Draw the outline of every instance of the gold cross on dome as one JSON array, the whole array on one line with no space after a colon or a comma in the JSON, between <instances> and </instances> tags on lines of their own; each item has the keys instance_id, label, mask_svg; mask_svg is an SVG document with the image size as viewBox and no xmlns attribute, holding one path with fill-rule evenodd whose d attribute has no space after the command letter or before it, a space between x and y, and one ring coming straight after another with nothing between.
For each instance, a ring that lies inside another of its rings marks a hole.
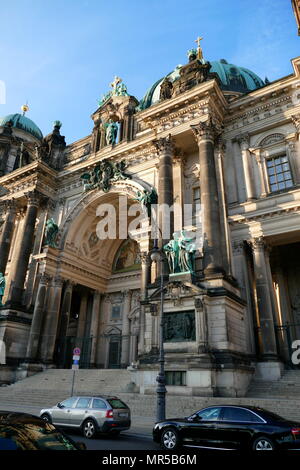
<instances>
[{"instance_id":1,"label":"gold cross on dome","mask_svg":"<svg viewBox=\"0 0 300 470\"><path fill-rule=\"evenodd\" d=\"M200 41L203 40L203 37L198 37L195 41L197 44L198 48L200 48Z\"/></svg>"},{"instance_id":2,"label":"gold cross on dome","mask_svg":"<svg viewBox=\"0 0 300 470\"><path fill-rule=\"evenodd\" d=\"M116 76L115 75L113 82L110 84L111 86L114 90L115 91L117 87L117 86L121 81L122 83L122 79L120 77Z\"/></svg>"},{"instance_id":3,"label":"gold cross on dome","mask_svg":"<svg viewBox=\"0 0 300 470\"><path fill-rule=\"evenodd\" d=\"M196 42L198 47L197 50L197 57L200 61L201 60L203 59L203 55L201 46L200 45L200 41L204 38L199 36L195 41Z\"/></svg>"}]
</instances>

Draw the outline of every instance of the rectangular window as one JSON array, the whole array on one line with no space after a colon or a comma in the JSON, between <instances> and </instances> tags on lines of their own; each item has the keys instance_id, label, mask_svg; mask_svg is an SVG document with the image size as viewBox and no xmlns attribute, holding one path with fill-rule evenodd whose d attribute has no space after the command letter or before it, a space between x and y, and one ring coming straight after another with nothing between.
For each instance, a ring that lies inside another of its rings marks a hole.
<instances>
[{"instance_id":1,"label":"rectangular window","mask_svg":"<svg viewBox=\"0 0 300 470\"><path fill-rule=\"evenodd\" d=\"M166 371L165 374L166 381L166 385L172 385L181 386L185 386L186 384L186 372L184 371Z\"/></svg>"},{"instance_id":2,"label":"rectangular window","mask_svg":"<svg viewBox=\"0 0 300 470\"><path fill-rule=\"evenodd\" d=\"M111 319L120 319L121 313L121 305L112 305L111 315Z\"/></svg>"},{"instance_id":3,"label":"rectangular window","mask_svg":"<svg viewBox=\"0 0 300 470\"><path fill-rule=\"evenodd\" d=\"M287 155L282 155L271 158L266 161L269 183L271 192L282 190L292 187L293 183L291 171Z\"/></svg>"}]
</instances>

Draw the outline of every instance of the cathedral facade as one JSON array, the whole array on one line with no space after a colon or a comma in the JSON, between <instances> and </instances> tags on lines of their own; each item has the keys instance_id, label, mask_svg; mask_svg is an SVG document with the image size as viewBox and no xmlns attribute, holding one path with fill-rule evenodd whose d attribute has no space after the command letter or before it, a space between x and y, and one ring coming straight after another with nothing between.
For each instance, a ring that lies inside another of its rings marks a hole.
<instances>
[{"instance_id":1,"label":"cathedral facade","mask_svg":"<svg viewBox=\"0 0 300 470\"><path fill-rule=\"evenodd\" d=\"M121 79L116 77L92 117L93 129L91 135L67 145L61 133L61 123L56 120L52 133L44 137L36 124L27 117L25 107L22 114L11 114L0 119L0 300L0 339L5 350L5 363L0 364L0 383L8 383L48 367L71 368L74 347L81 348L80 368L131 368L135 388L142 393L154 393L158 366L161 301L163 305L163 326L166 379L169 393L209 396L244 396L254 375L266 380L280 378L285 367L290 367L294 341L300 338L300 58L292 59L293 73L274 82L263 80L247 68L236 66L225 61L206 61L199 47L188 52L188 62L157 81L140 101L130 94ZM181 258L181 268L175 269L172 256L157 266L149 256L157 240L161 249L187 236L195 240L186 258ZM158 230L153 234L152 206L162 208L157 219ZM134 208L138 203L144 216L136 222ZM164 225L169 225L169 234L163 231Z\"/></svg>"}]
</instances>

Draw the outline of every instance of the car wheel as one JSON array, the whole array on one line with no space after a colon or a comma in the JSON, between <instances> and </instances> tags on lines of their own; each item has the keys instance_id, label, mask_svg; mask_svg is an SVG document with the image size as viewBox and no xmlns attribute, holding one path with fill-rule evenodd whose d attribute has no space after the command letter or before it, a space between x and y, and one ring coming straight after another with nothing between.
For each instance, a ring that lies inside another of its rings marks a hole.
<instances>
[{"instance_id":1,"label":"car wheel","mask_svg":"<svg viewBox=\"0 0 300 470\"><path fill-rule=\"evenodd\" d=\"M179 444L179 439L178 432L173 428L167 428L162 432L161 439L161 448L165 450L174 450L178 448Z\"/></svg>"},{"instance_id":2,"label":"car wheel","mask_svg":"<svg viewBox=\"0 0 300 470\"><path fill-rule=\"evenodd\" d=\"M90 439L94 437L96 433L96 426L94 421L90 419L89 419L85 421L82 426L82 431L85 438Z\"/></svg>"},{"instance_id":3,"label":"car wheel","mask_svg":"<svg viewBox=\"0 0 300 470\"><path fill-rule=\"evenodd\" d=\"M272 440L266 437L262 436L261 436L254 441L252 448L255 451L273 451L275 450L275 446Z\"/></svg>"},{"instance_id":4,"label":"car wheel","mask_svg":"<svg viewBox=\"0 0 300 470\"><path fill-rule=\"evenodd\" d=\"M45 421L49 423L53 423L52 422L50 415L49 415L45 413L46 414L41 415L41 418Z\"/></svg>"}]
</instances>

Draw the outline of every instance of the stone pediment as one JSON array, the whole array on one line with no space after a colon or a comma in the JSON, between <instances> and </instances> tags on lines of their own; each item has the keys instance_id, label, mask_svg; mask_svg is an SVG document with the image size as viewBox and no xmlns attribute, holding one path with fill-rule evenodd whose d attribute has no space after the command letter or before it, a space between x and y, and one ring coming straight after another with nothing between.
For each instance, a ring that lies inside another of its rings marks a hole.
<instances>
[{"instance_id":1,"label":"stone pediment","mask_svg":"<svg viewBox=\"0 0 300 470\"><path fill-rule=\"evenodd\" d=\"M190 282L180 281L170 281L163 287L164 293L164 299L169 300L178 300L183 298L187 298L201 296L205 295L207 292L205 288L196 285ZM159 288L155 289L149 297L149 301L160 301L161 289Z\"/></svg>"}]
</instances>

